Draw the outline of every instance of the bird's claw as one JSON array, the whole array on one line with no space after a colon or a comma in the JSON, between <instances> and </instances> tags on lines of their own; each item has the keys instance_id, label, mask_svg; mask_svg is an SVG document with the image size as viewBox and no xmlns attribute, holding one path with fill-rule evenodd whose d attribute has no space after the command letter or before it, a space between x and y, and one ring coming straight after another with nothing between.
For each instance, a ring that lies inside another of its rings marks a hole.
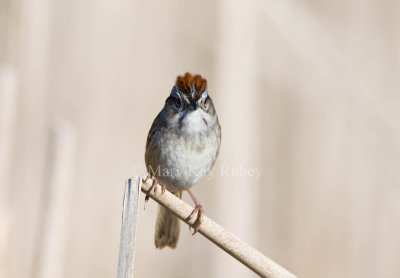
<instances>
[{"instance_id":1,"label":"bird's claw","mask_svg":"<svg viewBox=\"0 0 400 278\"><path fill-rule=\"evenodd\" d=\"M188 217L187 219L190 221L191 220L192 220L196 213L197 215L197 217L193 224L193 227L194 231L192 235L196 234L198 231L202 223L204 212L203 207L200 205L196 205L196 206ZM189 231L191 227L192 226L189 226Z\"/></svg>"},{"instance_id":2,"label":"bird's claw","mask_svg":"<svg viewBox=\"0 0 400 278\"><path fill-rule=\"evenodd\" d=\"M147 192L145 198L145 203L149 200L151 191L153 190L154 194L155 195L156 195L157 189L159 185L161 188L161 195L163 195L165 193L166 189L165 185L161 184L158 183L157 179L153 177L150 175L149 175L141 180L145 183L150 179L152 180L152 184L148 191Z\"/></svg>"}]
</instances>

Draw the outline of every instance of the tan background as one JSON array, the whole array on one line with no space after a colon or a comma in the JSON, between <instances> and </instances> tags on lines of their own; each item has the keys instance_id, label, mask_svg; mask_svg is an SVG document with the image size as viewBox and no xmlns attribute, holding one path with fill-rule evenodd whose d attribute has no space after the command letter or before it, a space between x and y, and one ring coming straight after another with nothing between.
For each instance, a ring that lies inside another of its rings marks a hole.
<instances>
[{"instance_id":1,"label":"tan background","mask_svg":"<svg viewBox=\"0 0 400 278\"><path fill-rule=\"evenodd\" d=\"M172 1L104 0L100 1L0 0L0 277L20 278L25 277L116 277L124 181L135 174L144 173L144 148L148 129L170 91L177 75L188 71L200 73L206 77L219 115L223 133L222 147L214 175L194 189L209 216L293 272L300 277L399 277L400 273L400 78L400 2L395 0L377 1L273 1ZM199 235L192 237L184 225L177 250L154 250L153 233L157 207L151 200L139 216L134 277L255 277L252 273ZM241 167L262 169L261 179L222 175L222 167L236 168Z\"/></svg>"}]
</instances>

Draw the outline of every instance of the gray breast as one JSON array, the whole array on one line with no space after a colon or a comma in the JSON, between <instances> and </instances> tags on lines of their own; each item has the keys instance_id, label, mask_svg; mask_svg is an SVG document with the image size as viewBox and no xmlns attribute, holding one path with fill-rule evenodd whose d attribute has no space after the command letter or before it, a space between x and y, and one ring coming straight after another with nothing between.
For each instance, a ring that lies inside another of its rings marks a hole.
<instances>
[{"instance_id":1,"label":"gray breast","mask_svg":"<svg viewBox=\"0 0 400 278\"><path fill-rule=\"evenodd\" d=\"M189 189L201 180L204 176L208 174L216 158L220 144L220 140L217 133L209 128L206 132L197 132L190 135L183 133L175 133L168 129L164 129L154 136L152 141L146 150L146 163L150 165L154 175L160 183L166 185L169 190L175 192Z\"/></svg>"}]
</instances>

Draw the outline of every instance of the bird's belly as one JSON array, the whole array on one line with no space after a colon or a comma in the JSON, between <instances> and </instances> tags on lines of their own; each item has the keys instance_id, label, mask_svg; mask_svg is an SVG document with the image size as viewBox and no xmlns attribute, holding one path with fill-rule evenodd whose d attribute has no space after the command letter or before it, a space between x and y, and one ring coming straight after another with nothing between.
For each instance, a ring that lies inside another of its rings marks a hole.
<instances>
[{"instance_id":1,"label":"bird's belly","mask_svg":"<svg viewBox=\"0 0 400 278\"><path fill-rule=\"evenodd\" d=\"M214 163L219 146L215 136L211 136L208 138L203 138L203 140L194 140L191 137L191 143L183 140L173 140L174 142L166 143L160 151L160 162L158 172L156 176L160 182L165 184L170 191L180 191L189 189L201 180L206 175L210 174L211 167Z\"/></svg>"}]
</instances>

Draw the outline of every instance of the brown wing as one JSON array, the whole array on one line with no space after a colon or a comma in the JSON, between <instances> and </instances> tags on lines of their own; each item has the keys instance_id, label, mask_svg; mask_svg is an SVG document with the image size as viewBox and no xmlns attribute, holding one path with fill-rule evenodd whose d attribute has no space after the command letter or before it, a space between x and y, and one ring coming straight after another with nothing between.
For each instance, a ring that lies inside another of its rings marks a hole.
<instances>
[{"instance_id":1,"label":"brown wing","mask_svg":"<svg viewBox=\"0 0 400 278\"><path fill-rule=\"evenodd\" d=\"M159 113L156 118L155 118L149 131L146 144L145 159L146 167L149 174L153 175L155 170L158 166L156 157L157 157L159 151L155 143L155 137L157 136L156 132L160 131L161 126L160 115L162 113ZM151 167L152 169L149 168Z\"/></svg>"},{"instance_id":2,"label":"brown wing","mask_svg":"<svg viewBox=\"0 0 400 278\"><path fill-rule=\"evenodd\" d=\"M218 157L220 148L222 135L221 134L221 127L219 123L219 121L218 121L216 126L215 128L215 132L218 139L219 143L215 158L212 164L210 169L213 169L215 163Z\"/></svg>"},{"instance_id":3,"label":"brown wing","mask_svg":"<svg viewBox=\"0 0 400 278\"><path fill-rule=\"evenodd\" d=\"M160 114L161 114L160 112L154 120L148 134L147 139L146 145L146 149L148 148L149 142L154 135L154 134L158 129L159 131L160 119Z\"/></svg>"}]
</instances>

